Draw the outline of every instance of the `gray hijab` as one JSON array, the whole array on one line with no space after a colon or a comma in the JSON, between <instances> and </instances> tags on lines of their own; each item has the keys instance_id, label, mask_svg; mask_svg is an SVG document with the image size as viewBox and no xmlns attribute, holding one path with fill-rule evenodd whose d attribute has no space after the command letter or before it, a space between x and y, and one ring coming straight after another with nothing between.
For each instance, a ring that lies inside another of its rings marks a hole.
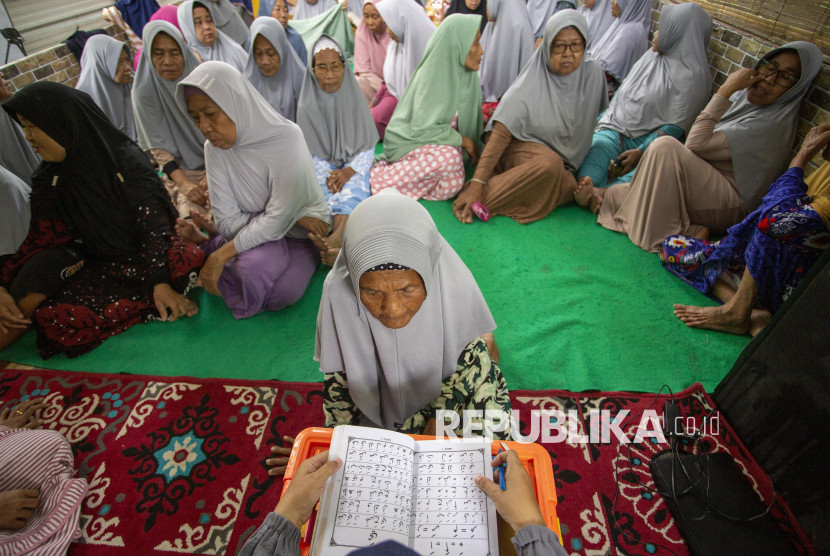
<instances>
[{"instance_id":1,"label":"gray hijab","mask_svg":"<svg viewBox=\"0 0 830 556\"><path fill-rule=\"evenodd\" d=\"M783 50L796 50L801 62L801 76L797 83L769 105L759 106L748 103L746 89L735 93L730 99L733 103L715 127L715 131L722 130L727 136L738 190L744 201L748 212L758 207L769 186L784 170L789 159L797 127L800 103L812 81L822 67L822 53L818 47L806 41L794 41L772 50L761 59L770 59Z\"/></svg>"},{"instance_id":2,"label":"gray hijab","mask_svg":"<svg viewBox=\"0 0 830 556\"><path fill-rule=\"evenodd\" d=\"M482 89L483 102L495 102L504 94L519 74L534 52L534 41L533 34L523 0L488 0L487 9L494 20L487 25L481 37L481 44L485 52L479 72Z\"/></svg>"},{"instance_id":3,"label":"gray hijab","mask_svg":"<svg viewBox=\"0 0 830 556\"><path fill-rule=\"evenodd\" d=\"M652 5L651 0L618 0L621 12L602 37L592 45L591 55L600 62L604 70L620 81L625 79L633 65L648 48L648 32L651 20L651 13Z\"/></svg>"},{"instance_id":4,"label":"gray hijab","mask_svg":"<svg viewBox=\"0 0 830 556\"><path fill-rule=\"evenodd\" d=\"M215 5L209 0L187 0L178 7L177 14L178 22L187 43L200 57L202 61L223 61L237 68L240 72L244 71L247 61L247 54L240 45L219 29L217 24L217 36L212 46L205 46L198 39L195 28L193 17L194 4L198 3L208 9L216 24Z\"/></svg>"},{"instance_id":5,"label":"gray hijab","mask_svg":"<svg viewBox=\"0 0 830 556\"><path fill-rule=\"evenodd\" d=\"M248 50L248 61L244 72L245 76L276 111L291 121L296 121L297 103L302 86L304 74L304 66L295 52L288 43L284 28L275 18L260 15L253 23L250 30L250 42ZM278 73L270 77L263 75L256 63L253 54L253 47L255 40L259 34L269 41L280 57L281 68Z\"/></svg>"},{"instance_id":6,"label":"gray hijab","mask_svg":"<svg viewBox=\"0 0 830 556\"><path fill-rule=\"evenodd\" d=\"M31 177L34 171L41 162L39 157L34 152L24 136L21 126L14 122L9 114L2 110L0 114L0 152L0 164L29 185L31 181Z\"/></svg>"},{"instance_id":7,"label":"gray hijab","mask_svg":"<svg viewBox=\"0 0 830 556\"><path fill-rule=\"evenodd\" d=\"M387 26L398 37L401 42L390 40L387 49L387 53L383 68L384 79L389 92L398 99L401 98L408 83L424 55L427 43L435 32L436 28L421 6L411 0L385 0L374 5Z\"/></svg>"},{"instance_id":8,"label":"gray hijab","mask_svg":"<svg viewBox=\"0 0 830 556\"><path fill-rule=\"evenodd\" d=\"M248 28L238 11L234 7L229 0L206 0L206 3L210 4L209 8L213 16L217 29L221 31L228 36L234 41L240 45L244 45L248 38Z\"/></svg>"},{"instance_id":9,"label":"gray hijab","mask_svg":"<svg viewBox=\"0 0 830 556\"><path fill-rule=\"evenodd\" d=\"M341 252L325 281L317 322L315 357L324 373L346 371L351 398L370 423L386 428L393 428L432 401L441 391L441 381L455 372L459 356L470 341L495 328L495 323L476 282L469 270L437 230L428 212L416 201L390 188L360 203L350 215L344 234ZM423 305L406 326L397 330L388 328L369 313L360 301L359 277L369 269L383 263L396 263L415 270L423 279L427 294Z\"/></svg>"},{"instance_id":10,"label":"gray hijab","mask_svg":"<svg viewBox=\"0 0 830 556\"><path fill-rule=\"evenodd\" d=\"M546 23L554 13L556 8L557 0L527 0L526 8L531 24L534 37L542 35L545 28Z\"/></svg>"},{"instance_id":11,"label":"gray hijab","mask_svg":"<svg viewBox=\"0 0 830 556\"><path fill-rule=\"evenodd\" d=\"M300 20L312 18L325 12L336 4L335 0L317 0L315 4L310 4L305 0L298 0L292 18L294 20Z\"/></svg>"},{"instance_id":12,"label":"gray hijab","mask_svg":"<svg viewBox=\"0 0 830 556\"><path fill-rule=\"evenodd\" d=\"M9 170L0 165L0 256L11 254L15 253L28 233L30 221L29 195L31 190L29 185Z\"/></svg>"},{"instance_id":13,"label":"gray hijab","mask_svg":"<svg viewBox=\"0 0 830 556\"><path fill-rule=\"evenodd\" d=\"M602 69L586 52L579 67L567 76L556 75L550 68L550 47L556 35L564 28L574 26L584 38L587 27L584 16L573 10L562 10L551 17L545 27L542 44L536 50L520 75L502 98L486 129L491 130L494 122L498 121L505 125L516 139L545 145L557 152L571 168L578 168L590 150L596 118L608 105L606 82Z\"/></svg>"},{"instance_id":14,"label":"gray hijab","mask_svg":"<svg viewBox=\"0 0 830 556\"><path fill-rule=\"evenodd\" d=\"M585 16L588 24L588 28L587 49L591 49L594 44L604 35L615 20L610 11L610 0L594 0L593 8L589 9L583 4L576 9Z\"/></svg>"},{"instance_id":15,"label":"gray hijab","mask_svg":"<svg viewBox=\"0 0 830 556\"><path fill-rule=\"evenodd\" d=\"M661 16L658 41L659 52L649 50L640 58L614 96L609 107L600 120L598 128L610 128L633 139L647 134L666 124L673 124L688 132L694 120L707 103L711 94L712 80L706 55L706 49L712 29L712 19L699 5L691 3L676 5L666 5Z\"/></svg>"},{"instance_id":16,"label":"gray hijab","mask_svg":"<svg viewBox=\"0 0 830 556\"><path fill-rule=\"evenodd\" d=\"M184 168L195 170L204 168L204 153L203 148L204 138L189 116L178 108L175 101L175 91L177 83L191 72L199 63L192 51L187 47L179 30L169 22L159 20L147 22L143 34L145 47L142 51L132 88L132 99L139 145L145 150L160 148L168 151L181 162ZM175 81L168 81L157 73L152 63L151 54L154 38L162 32L173 38L181 49L184 59L184 70L181 77Z\"/></svg>"},{"instance_id":17,"label":"gray hijab","mask_svg":"<svg viewBox=\"0 0 830 556\"><path fill-rule=\"evenodd\" d=\"M302 131L310 151L313 155L341 168L362 152L373 149L379 138L377 129L366 102L354 75L346 65L341 86L335 93L327 93L321 89L312 69L314 54L321 42L330 41L331 45L335 46L341 60L345 61L345 56L339 44L327 35L322 35L313 45L298 104L297 115L297 122Z\"/></svg>"},{"instance_id":18,"label":"gray hijab","mask_svg":"<svg viewBox=\"0 0 830 556\"><path fill-rule=\"evenodd\" d=\"M131 139L136 140L136 134L131 95L131 84L119 84L114 81L120 55L126 48L132 67L132 57L128 45L106 34L91 36L85 45L81 59L81 72L76 88L89 94L116 127Z\"/></svg>"}]
</instances>

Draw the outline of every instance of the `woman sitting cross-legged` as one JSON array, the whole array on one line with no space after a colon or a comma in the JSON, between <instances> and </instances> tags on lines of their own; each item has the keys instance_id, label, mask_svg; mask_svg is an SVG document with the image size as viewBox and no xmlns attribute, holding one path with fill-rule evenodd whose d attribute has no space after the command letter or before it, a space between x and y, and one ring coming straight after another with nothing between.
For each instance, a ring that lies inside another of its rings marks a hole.
<instances>
[{"instance_id":1,"label":"woman sitting cross-legged","mask_svg":"<svg viewBox=\"0 0 830 556\"><path fill-rule=\"evenodd\" d=\"M556 207L573 201L576 184L574 172L588 153L596 119L608 103L602 67L584 53L586 25L584 16L573 10L562 10L551 17L545 28L542 45L538 48L518 79L505 94L487 126L491 132L473 178L466 184L453 205L454 215L463 223L472 223L474 211L484 207L492 214L507 215L523 225L543 218Z\"/></svg>"},{"instance_id":2,"label":"woman sitting cross-legged","mask_svg":"<svg viewBox=\"0 0 830 556\"><path fill-rule=\"evenodd\" d=\"M454 197L464 184L464 165L461 151L466 151L473 165L477 161L483 124L481 109L481 89L477 71L481 62L483 51L480 46L479 16L454 14L446 18L429 41L422 60L406 89L385 132L383 158L372 167L370 177L372 194L391 187L410 197L432 200L444 200ZM452 125L457 113L457 131ZM379 7L385 6L390 0L385 0Z\"/></svg>"},{"instance_id":3,"label":"woman sitting cross-legged","mask_svg":"<svg viewBox=\"0 0 830 556\"><path fill-rule=\"evenodd\" d=\"M307 237L309 231L321 236L328 236L330 215L315 175L313 161L298 126L279 115L236 69L222 62L205 62L179 84L176 97L181 110L187 112L207 139L204 148L215 227L194 213L192 221L178 220L177 229L182 235L202 244L208 256L197 283L214 295L220 295L236 319L247 318L265 310L276 311L294 303L301 298L318 264L317 250ZM202 227L212 234L209 240L197 228Z\"/></svg>"},{"instance_id":4,"label":"woman sitting cross-legged","mask_svg":"<svg viewBox=\"0 0 830 556\"><path fill-rule=\"evenodd\" d=\"M385 191L362 202L352 213L346 226L341 253L325 281L317 323L315 357L325 375L324 410L327 427L343 424L383 427L409 433L429 434L434 431L433 420L437 410L489 409L510 412L509 394L499 367L492 333L495 323L472 274L437 230L428 212L417 202L394 191ZM506 436L510 431L494 432Z\"/></svg>"},{"instance_id":5,"label":"woman sitting cross-legged","mask_svg":"<svg viewBox=\"0 0 830 556\"><path fill-rule=\"evenodd\" d=\"M353 74L348 70L342 48L330 37L324 35L314 43L313 54L304 81L299 103L297 121L313 158L318 182L333 216L332 230L329 236L309 235L321 252L322 261L331 267L339 252L342 235L348 216L355 207L370 195L369 173L374 157L374 148L378 140L378 135L363 95Z\"/></svg>"},{"instance_id":6,"label":"woman sitting cross-legged","mask_svg":"<svg viewBox=\"0 0 830 556\"><path fill-rule=\"evenodd\" d=\"M655 33L653 49L643 54L613 98L609 107L602 116L594 134L590 152L579 169L576 196L577 203L599 209L593 187L604 188L609 184L609 162L619 160L620 164L612 166L613 177L610 182L629 182L640 158L654 139L668 135L681 140L705 105L711 93L712 80L706 55L706 48L712 28L712 19L699 5L691 3L668 5L661 16L659 33Z\"/></svg>"},{"instance_id":7,"label":"woman sitting cross-legged","mask_svg":"<svg viewBox=\"0 0 830 556\"><path fill-rule=\"evenodd\" d=\"M106 339L150 319L169 320L197 314L196 304L183 295L194 283L205 256L198 248L174 235L175 209L147 157L132 140L116 129L87 93L45 80L26 86L2 105L5 110L22 125L28 139L43 161L32 177L31 222L28 235L15 254L0 267L0 349L8 345L34 323L40 355L45 359L61 352L72 358L92 350Z\"/></svg>"},{"instance_id":8,"label":"woman sitting cross-legged","mask_svg":"<svg viewBox=\"0 0 830 556\"><path fill-rule=\"evenodd\" d=\"M823 149L824 160L830 160L830 123L810 130L788 171L772 184L761 205L740 223L730 228L726 237L714 243L682 236L670 236L664 241L661 258L667 269L698 290L721 299L725 304L717 307L696 307L675 304L674 314L688 326L741 334L756 334L766 325L770 317L793 292L801 279L830 244L830 162L826 162L805 184L803 178L805 165Z\"/></svg>"}]
</instances>

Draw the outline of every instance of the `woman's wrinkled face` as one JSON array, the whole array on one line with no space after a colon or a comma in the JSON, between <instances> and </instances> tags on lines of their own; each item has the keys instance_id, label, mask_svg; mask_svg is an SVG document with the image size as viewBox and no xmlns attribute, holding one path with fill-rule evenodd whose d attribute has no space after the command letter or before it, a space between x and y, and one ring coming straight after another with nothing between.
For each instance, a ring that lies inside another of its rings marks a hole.
<instances>
[{"instance_id":1,"label":"woman's wrinkled face","mask_svg":"<svg viewBox=\"0 0 830 556\"><path fill-rule=\"evenodd\" d=\"M471 47L465 59L465 68L470 71L476 71L479 69L484 51L480 44L481 32L478 31Z\"/></svg>"},{"instance_id":2,"label":"woman's wrinkled face","mask_svg":"<svg viewBox=\"0 0 830 556\"><path fill-rule=\"evenodd\" d=\"M184 70L184 59L183 54L178 44L172 37L165 33L158 33L154 39L151 48L151 60L157 74L163 78L170 81L175 81L182 77Z\"/></svg>"},{"instance_id":3,"label":"woman's wrinkled face","mask_svg":"<svg viewBox=\"0 0 830 556\"><path fill-rule=\"evenodd\" d=\"M620 6L619 5L616 0L611 0L611 13L614 18L618 18L620 16L621 10Z\"/></svg>"},{"instance_id":4,"label":"woman's wrinkled face","mask_svg":"<svg viewBox=\"0 0 830 556\"><path fill-rule=\"evenodd\" d=\"M562 76L568 75L577 69L580 65L584 55L585 42L579 32L574 29L568 29L567 28L558 32L551 43L550 52L550 68L552 72Z\"/></svg>"},{"instance_id":5,"label":"woman's wrinkled face","mask_svg":"<svg viewBox=\"0 0 830 556\"><path fill-rule=\"evenodd\" d=\"M130 57L125 46L120 55L113 80L119 84L129 84L133 79L133 72Z\"/></svg>"},{"instance_id":6,"label":"woman's wrinkled face","mask_svg":"<svg viewBox=\"0 0 830 556\"><path fill-rule=\"evenodd\" d=\"M288 19L289 13L286 2L283 0L276 0L273 8L271 16L279 21L279 22L285 29L288 25Z\"/></svg>"},{"instance_id":7,"label":"woman's wrinkled face","mask_svg":"<svg viewBox=\"0 0 830 556\"><path fill-rule=\"evenodd\" d=\"M779 53L768 60L766 64L758 68L759 74L767 76L747 89L747 100L754 105L768 105L776 100L800 80L801 70L800 58L795 51L788 50Z\"/></svg>"},{"instance_id":8,"label":"woman's wrinkled face","mask_svg":"<svg viewBox=\"0 0 830 556\"><path fill-rule=\"evenodd\" d=\"M235 143L237 139L236 125L214 101L204 94L190 95L187 99L188 111L195 124L210 143L215 147L226 150L231 148Z\"/></svg>"},{"instance_id":9,"label":"woman's wrinkled face","mask_svg":"<svg viewBox=\"0 0 830 556\"><path fill-rule=\"evenodd\" d=\"M342 84L345 73L345 66L340 57L339 53L331 49L325 49L314 55L313 62L313 71L320 87L324 92L333 94L339 90Z\"/></svg>"},{"instance_id":10,"label":"woman's wrinkled face","mask_svg":"<svg viewBox=\"0 0 830 556\"><path fill-rule=\"evenodd\" d=\"M363 21L371 33L375 34L379 34L383 32L384 21L383 20L376 8L371 2L365 2L363 6Z\"/></svg>"},{"instance_id":11,"label":"woman's wrinkled face","mask_svg":"<svg viewBox=\"0 0 830 556\"><path fill-rule=\"evenodd\" d=\"M421 276L415 271L411 270L388 270L363 273L359 280L360 298L361 302L371 315L389 329L399 329L405 327L420 309L426 297L426 290Z\"/></svg>"},{"instance_id":12,"label":"woman's wrinkled face","mask_svg":"<svg viewBox=\"0 0 830 556\"><path fill-rule=\"evenodd\" d=\"M481 0L465 0L465 4L467 8L468 9L473 11L477 9L481 3Z\"/></svg>"},{"instance_id":13,"label":"woman's wrinkled face","mask_svg":"<svg viewBox=\"0 0 830 556\"><path fill-rule=\"evenodd\" d=\"M218 35L216 27L210 13L205 7L196 5L193 10L193 18L194 26L197 38L202 45L209 47L213 46Z\"/></svg>"},{"instance_id":14,"label":"woman's wrinkled face","mask_svg":"<svg viewBox=\"0 0 830 556\"><path fill-rule=\"evenodd\" d=\"M281 60L278 52L266 37L262 35L257 35L255 39L252 52L254 57L255 62L263 75L267 77L271 77L277 74L281 68Z\"/></svg>"},{"instance_id":15,"label":"woman's wrinkled face","mask_svg":"<svg viewBox=\"0 0 830 556\"><path fill-rule=\"evenodd\" d=\"M38 154L45 162L61 162L65 160L66 156L66 149L29 120L18 114L17 117L23 128L25 137L36 154Z\"/></svg>"}]
</instances>

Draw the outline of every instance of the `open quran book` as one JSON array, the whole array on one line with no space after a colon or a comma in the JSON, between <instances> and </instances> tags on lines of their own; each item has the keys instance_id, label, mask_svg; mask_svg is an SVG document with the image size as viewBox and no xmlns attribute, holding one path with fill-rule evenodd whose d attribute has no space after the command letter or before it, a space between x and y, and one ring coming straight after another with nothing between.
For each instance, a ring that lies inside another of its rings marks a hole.
<instances>
[{"instance_id":1,"label":"open quran book","mask_svg":"<svg viewBox=\"0 0 830 556\"><path fill-rule=\"evenodd\" d=\"M446 440L416 441L406 435L380 429L339 425L333 432L329 458L340 457L344 464L329 480L323 493L313 534L311 554L322 556L345 555L358 548L374 545L392 539L423 555L498 556L497 518L494 504L473 484L475 475L492 475L490 443L484 440Z\"/></svg>"}]
</instances>

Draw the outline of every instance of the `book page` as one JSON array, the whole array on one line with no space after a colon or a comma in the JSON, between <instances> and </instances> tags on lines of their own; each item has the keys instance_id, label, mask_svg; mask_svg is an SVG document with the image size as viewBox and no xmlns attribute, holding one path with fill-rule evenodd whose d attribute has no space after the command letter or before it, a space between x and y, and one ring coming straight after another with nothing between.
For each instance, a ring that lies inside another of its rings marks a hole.
<instances>
[{"instance_id":1,"label":"book page","mask_svg":"<svg viewBox=\"0 0 830 556\"><path fill-rule=\"evenodd\" d=\"M341 457L343 464L327 486L321 501L317 526L323 529L314 533L314 554L336 555L349 553L355 549L377 544L386 540L395 540L405 545L409 545L412 497L414 442L411 437L390 431L350 426L343 426L335 428L330 451L330 458Z\"/></svg>"},{"instance_id":2,"label":"book page","mask_svg":"<svg viewBox=\"0 0 830 556\"><path fill-rule=\"evenodd\" d=\"M490 443L485 441L469 442L419 441L416 445L416 450L414 458L412 496L415 502L411 532L412 540L410 546L421 555L498 556L498 542L495 507L492 502L474 483L474 476L492 474Z\"/></svg>"}]
</instances>

